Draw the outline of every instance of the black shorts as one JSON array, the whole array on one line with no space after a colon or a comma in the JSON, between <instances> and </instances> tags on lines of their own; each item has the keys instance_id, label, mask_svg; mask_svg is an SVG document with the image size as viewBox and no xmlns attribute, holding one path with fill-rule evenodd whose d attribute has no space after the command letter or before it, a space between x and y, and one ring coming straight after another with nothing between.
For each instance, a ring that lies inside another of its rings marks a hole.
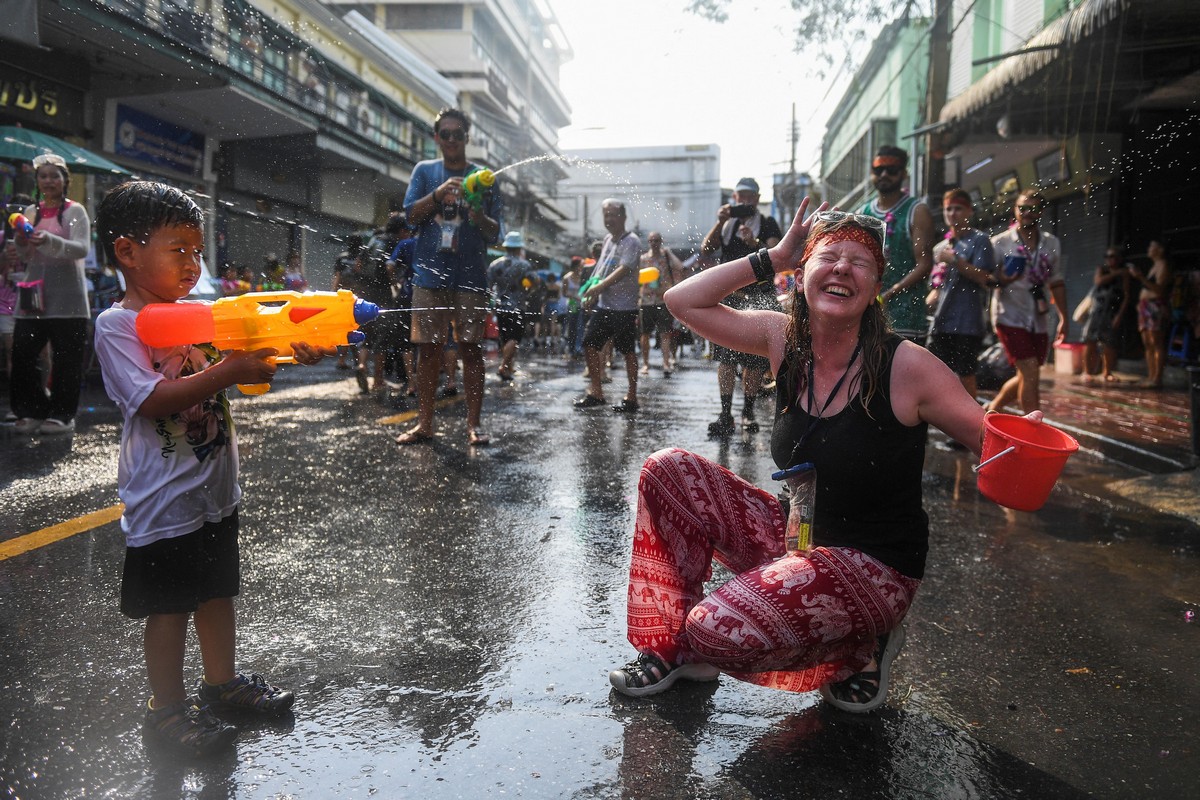
<instances>
[{"instance_id":1,"label":"black shorts","mask_svg":"<svg viewBox=\"0 0 1200 800\"><path fill-rule=\"evenodd\" d=\"M617 352L624 354L636 352L638 333L638 310L621 311L609 309L598 309L592 315L587 325L583 343L585 347L600 349L611 339Z\"/></svg>"},{"instance_id":2,"label":"black shorts","mask_svg":"<svg viewBox=\"0 0 1200 800\"><path fill-rule=\"evenodd\" d=\"M501 344L511 341L521 342L525 328L525 316L521 311L514 309L497 309L495 315Z\"/></svg>"},{"instance_id":3,"label":"black shorts","mask_svg":"<svg viewBox=\"0 0 1200 800\"><path fill-rule=\"evenodd\" d=\"M976 375L978 355L982 349L982 336L932 333L929 338L928 350L940 359L957 375L963 377Z\"/></svg>"},{"instance_id":4,"label":"black shorts","mask_svg":"<svg viewBox=\"0 0 1200 800\"><path fill-rule=\"evenodd\" d=\"M754 354L749 354L727 348L713 343L712 348L712 357L714 361L724 364L740 365L745 369L756 371L765 371L771 366L768 358Z\"/></svg>"},{"instance_id":5,"label":"black shorts","mask_svg":"<svg viewBox=\"0 0 1200 800\"><path fill-rule=\"evenodd\" d=\"M639 322L642 335L647 337L652 331L657 331L661 336L672 331L674 319L665 305L659 304L657 305L642 306L639 311L640 315Z\"/></svg>"},{"instance_id":6,"label":"black shorts","mask_svg":"<svg viewBox=\"0 0 1200 800\"><path fill-rule=\"evenodd\" d=\"M206 600L238 596L240 588L238 533L238 515L236 510L218 523L207 523L199 530L180 536L157 541L141 547L127 547L122 578L120 611L126 616L138 619L154 614L176 614L193 612Z\"/></svg>"}]
</instances>

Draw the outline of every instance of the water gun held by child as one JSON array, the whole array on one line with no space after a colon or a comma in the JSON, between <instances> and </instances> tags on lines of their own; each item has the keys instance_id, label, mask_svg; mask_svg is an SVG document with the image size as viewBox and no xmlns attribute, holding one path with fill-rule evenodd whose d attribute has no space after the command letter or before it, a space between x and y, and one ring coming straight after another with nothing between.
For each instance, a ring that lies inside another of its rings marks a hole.
<instances>
[{"instance_id":1,"label":"water gun held by child","mask_svg":"<svg viewBox=\"0 0 1200 800\"><path fill-rule=\"evenodd\" d=\"M342 346L361 342L364 335L356 329L378 317L381 309L375 304L356 298L351 291L343 289L336 292L301 292L291 291L254 292L219 299L212 303L158 303L146 305L138 314L136 328L139 339L149 347L166 347L210 343L221 350L252 350L274 348L278 354L272 358L278 363L294 363L292 342L301 342L318 347ZM238 385L242 393L259 396L269 390L269 384Z\"/></svg>"}]
</instances>

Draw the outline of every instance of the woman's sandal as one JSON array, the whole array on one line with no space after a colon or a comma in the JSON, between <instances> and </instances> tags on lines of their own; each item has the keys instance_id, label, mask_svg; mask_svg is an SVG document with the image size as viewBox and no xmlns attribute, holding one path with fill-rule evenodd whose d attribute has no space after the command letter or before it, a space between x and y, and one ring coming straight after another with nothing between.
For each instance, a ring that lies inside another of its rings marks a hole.
<instances>
[{"instance_id":1,"label":"woman's sandal","mask_svg":"<svg viewBox=\"0 0 1200 800\"><path fill-rule=\"evenodd\" d=\"M890 669L892 662L902 647L905 639L905 629L901 624L888 633L878 637L875 654L876 670L858 673L840 682L827 684L819 688L823 698L836 708L852 713L867 713L881 706L886 700L890 682Z\"/></svg>"}]
</instances>

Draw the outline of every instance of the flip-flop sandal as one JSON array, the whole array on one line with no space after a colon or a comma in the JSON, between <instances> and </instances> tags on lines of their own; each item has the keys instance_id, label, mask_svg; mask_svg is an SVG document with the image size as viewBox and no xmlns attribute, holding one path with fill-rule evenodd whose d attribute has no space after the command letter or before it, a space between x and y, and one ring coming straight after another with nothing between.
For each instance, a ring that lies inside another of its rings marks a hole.
<instances>
[{"instance_id":1,"label":"flip-flop sandal","mask_svg":"<svg viewBox=\"0 0 1200 800\"><path fill-rule=\"evenodd\" d=\"M476 432L472 432L469 436L469 445L482 447L490 445L490 437L486 434Z\"/></svg>"},{"instance_id":2,"label":"flip-flop sandal","mask_svg":"<svg viewBox=\"0 0 1200 800\"><path fill-rule=\"evenodd\" d=\"M396 444L403 446L425 443L433 440L434 435L417 431L407 431L397 436L395 440Z\"/></svg>"}]
</instances>

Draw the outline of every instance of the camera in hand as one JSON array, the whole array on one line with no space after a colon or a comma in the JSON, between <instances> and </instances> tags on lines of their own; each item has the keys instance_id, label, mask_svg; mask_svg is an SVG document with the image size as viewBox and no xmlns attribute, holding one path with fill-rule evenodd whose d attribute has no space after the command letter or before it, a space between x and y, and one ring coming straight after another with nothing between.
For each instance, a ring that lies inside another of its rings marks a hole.
<instances>
[{"instance_id":1,"label":"camera in hand","mask_svg":"<svg viewBox=\"0 0 1200 800\"><path fill-rule=\"evenodd\" d=\"M729 213L732 218L747 218L753 216L757 210L755 205L746 203L747 204L733 204L729 206Z\"/></svg>"}]
</instances>

